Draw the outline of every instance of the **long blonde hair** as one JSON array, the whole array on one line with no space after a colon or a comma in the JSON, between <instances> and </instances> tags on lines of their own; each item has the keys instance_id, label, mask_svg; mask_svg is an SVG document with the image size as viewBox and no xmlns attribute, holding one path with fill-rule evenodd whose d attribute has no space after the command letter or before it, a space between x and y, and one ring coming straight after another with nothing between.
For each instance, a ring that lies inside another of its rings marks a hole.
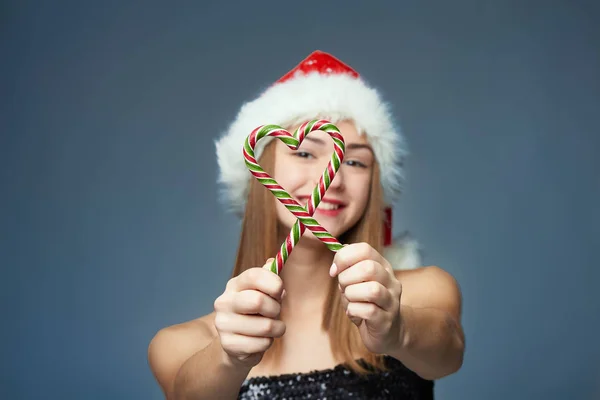
<instances>
[{"instance_id":1,"label":"long blonde hair","mask_svg":"<svg viewBox=\"0 0 600 400\"><path fill-rule=\"evenodd\" d=\"M268 258L275 256L280 246L280 235L273 195L252 177L242 223L241 235L234 268L231 277L235 277L248 268L262 266ZM373 371L365 368L354 359L354 354L359 354L364 361L379 370L386 370L382 355L371 353L363 344L357 328L346 315L341 305L341 301L336 279L331 279L328 296L324 306L322 326L328 333L331 347L334 357L359 374L366 374ZM383 197L378 163L376 161L373 166L369 201L363 215L351 229L337 239L342 243L367 242L380 253L383 248L383 240L382 227L384 216L382 207ZM275 144L273 139L265 148L259 160L260 164L266 172L273 174L275 155ZM280 338L278 337L262 359L278 360L281 350Z\"/></svg>"}]
</instances>

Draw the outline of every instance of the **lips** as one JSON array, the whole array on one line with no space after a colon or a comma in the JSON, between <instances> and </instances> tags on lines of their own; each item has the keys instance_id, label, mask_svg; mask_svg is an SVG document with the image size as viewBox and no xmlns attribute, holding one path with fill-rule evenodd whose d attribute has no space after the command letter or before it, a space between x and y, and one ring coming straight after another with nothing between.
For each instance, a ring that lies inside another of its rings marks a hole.
<instances>
[{"instance_id":1,"label":"lips","mask_svg":"<svg viewBox=\"0 0 600 400\"><path fill-rule=\"evenodd\" d=\"M316 212L324 215L333 216L337 215L342 209L346 207L346 204L342 201L337 199L327 198L323 198L317 207ZM311 196L299 196L298 198L300 203L306 205Z\"/></svg>"}]
</instances>

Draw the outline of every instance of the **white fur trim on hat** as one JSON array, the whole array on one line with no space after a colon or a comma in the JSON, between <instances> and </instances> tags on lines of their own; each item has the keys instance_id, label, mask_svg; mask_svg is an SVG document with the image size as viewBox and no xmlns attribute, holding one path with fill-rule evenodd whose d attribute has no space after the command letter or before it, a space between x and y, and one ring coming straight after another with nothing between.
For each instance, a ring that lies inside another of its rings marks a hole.
<instances>
[{"instance_id":1,"label":"white fur trim on hat","mask_svg":"<svg viewBox=\"0 0 600 400\"><path fill-rule=\"evenodd\" d=\"M419 245L416 241L408 236L408 234L405 234L393 240L391 245L385 247L382 253L383 257L389 262L394 270L401 270L414 269L422 266L421 263L422 263Z\"/></svg>"},{"instance_id":2,"label":"white fur trim on hat","mask_svg":"<svg viewBox=\"0 0 600 400\"><path fill-rule=\"evenodd\" d=\"M398 128L394 125L388 105L382 101L377 91L367 85L360 77L356 78L346 74L311 74L298 74L291 79L271 86L260 97L244 105L229 128L216 143L219 171L219 182L222 186L221 195L233 211L241 215L245 207L251 176L246 168L242 154L243 143L248 135L259 126L267 124L276 124L288 129L294 129L303 122L318 118L326 119L335 124L345 120L353 120L359 134L365 133L373 149L381 171L381 182L386 204L393 204L399 197L404 178L402 162L407 153L405 141ZM255 149L256 158L259 158L267 142L273 139L268 137L260 140Z\"/></svg>"}]
</instances>

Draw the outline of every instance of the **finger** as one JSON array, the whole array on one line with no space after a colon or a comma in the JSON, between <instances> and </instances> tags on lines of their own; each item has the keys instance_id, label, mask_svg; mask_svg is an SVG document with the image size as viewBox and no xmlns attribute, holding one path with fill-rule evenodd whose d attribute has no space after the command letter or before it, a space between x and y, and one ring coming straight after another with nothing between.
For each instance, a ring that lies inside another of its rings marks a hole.
<instances>
[{"instance_id":1,"label":"finger","mask_svg":"<svg viewBox=\"0 0 600 400\"><path fill-rule=\"evenodd\" d=\"M379 253L371 246L367 243L355 243L343 247L335 254L332 266L330 270L330 276L334 277L351 266L363 260L372 260L381 262L383 259Z\"/></svg>"},{"instance_id":2,"label":"finger","mask_svg":"<svg viewBox=\"0 0 600 400\"><path fill-rule=\"evenodd\" d=\"M349 317L352 323L353 323L357 326L361 325L362 320L361 318L353 317L354 316L349 316L347 310L348 304L350 303L344 294L345 293L341 293L340 297L343 310ZM341 292L341 287L340 290Z\"/></svg>"},{"instance_id":3,"label":"finger","mask_svg":"<svg viewBox=\"0 0 600 400\"><path fill-rule=\"evenodd\" d=\"M341 289L341 288L338 283L338 287L340 291L340 301L342 308L346 314L347 315L348 315L347 310L348 304L350 303ZM362 320L363 319L350 317L350 319L355 325L359 326Z\"/></svg>"},{"instance_id":4,"label":"finger","mask_svg":"<svg viewBox=\"0 0 600 400\"><path fill-rule=\"evenodd\" d=\"M273 344L273 338L263 337L253 337L234 334L224 334L220 336L221 346L228 351L240 355L251 355L257 353L265 352Z\"/></svg>"},{"instance_id":5,"label":"finger","mask_svg":"<svg viewBox=\"0 0 600 400\"><path fill-rule=\"evenodd\" d=\"M340 298L342 307L345 312L347 308L347 306L349 302L344 293L342 292L341 291Z\"/></svg>"},{"instance_id":6,"label":"finger","mask_svg":"<svg viewBox=\"0 0 600 400\"><path fill-rule=\"evenodd\" d=\"M233 312L239 314L259 314L265 317L271 318L275 318L279 316L281 309L281 304L271 297L257 290L244 290L236 294L233 300L232 309Z\"/></svg>"},{"instance_id":7,"label":"finger","mask_svg":"<svg viewBox=\"0 0 600 400\"><path fill-rule=\"evenodd\" d=\"M362 318L351 316L353 315L348 315L350 321L358 327L362 323L363 319Z\"/></svg>"},{"instance_id":8,"label":"finger","mask_svg":"<svg viewBox=\"0 0 600 400\"><path fill-rule=\"evenodd\" d=\"M282 336L285 332L286 328L284 321L253 315L247 315L228 313L220 313L215 318L215 327L221 332L234 333L240 335L255 337L269 337L273 338Z\"/></svg>"},{"instance_id":9,"label":"finger","mask_svg":"<svg viewBox=\"0 0 600 400\"><path fill-rule=\"evenodd\" d=\"M359 318L369 322L375 325L382 324L386 316L385 311L380 308L376 305L372 303L356 302L349 302L347 310L347 314L351 319L355 318Z\"/></svg>"},{"instance_id":10,"label":"finger","mask_svg":"<svg viewBox=\"0 0 600 400\"><path fill-rule=\"evenodd\" d=\"M279 276L263 268L250 268L240 274L237 278L233 280L234 291L240 292L249 289L258 290L270 296L276 300L280 301L283 289L283 282Z\"/></svg>"},{"instance_id":11,"label":"finger","mask_svg":"<svg viewBox=\"0 0 600 400\"><path fill-rule=\"evenodd\" d=\"M267 270L271 271L271 267L274 260L274 258L268 258L262 268L266 269Z\"/></svg>"},{"instance_id":12,"label":"finger","mask_svg":"<svg viewBox=\"0 0 600 400\"><path fill-rule=\"evenodd\" d=\"M381 264L376 261L370 260L363 260L342 271L342 272L338 274L338 281L343 290L350 285L363 282L374 281L381 283L383 286L387 287L390 279L390 274Z\"/></svg>"},{"instance_id":13,"label":"finger","mask_svg":"<svg viewBox=\"0 0 600 400\"><path fill-rule=\"evenodd\" d=\"M344 290L344 294L349 302L359 302L372 303L384 310L389 310L394 304L392 295L389 290L378 282L371 281L350 285Z\"/></svg>"}]
</instances>

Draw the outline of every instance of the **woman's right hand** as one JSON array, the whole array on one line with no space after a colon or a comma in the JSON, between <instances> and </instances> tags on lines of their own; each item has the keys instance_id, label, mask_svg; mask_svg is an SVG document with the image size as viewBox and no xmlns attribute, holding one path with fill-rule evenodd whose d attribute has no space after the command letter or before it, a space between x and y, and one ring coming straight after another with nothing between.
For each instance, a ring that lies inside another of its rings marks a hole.
<instances>
[{"instance_id":1,"label":"woman's right hand","mask_svg":"<svg viewBox=\"0 0 600 400\"><path fill-rule=\"evenodd\" d=\"M274 338L283 336L286 328L284 323L278 319L281 309L281 302L285 293L281 278L269 270L272 259L268 259L263 267L250 268L228 281L225 291L214 301L215 317L215 326L219 334L225 362L229 364L234 364L252 367L259 363L267 349L272 345Z\"/></svg>"}]
</instances>

